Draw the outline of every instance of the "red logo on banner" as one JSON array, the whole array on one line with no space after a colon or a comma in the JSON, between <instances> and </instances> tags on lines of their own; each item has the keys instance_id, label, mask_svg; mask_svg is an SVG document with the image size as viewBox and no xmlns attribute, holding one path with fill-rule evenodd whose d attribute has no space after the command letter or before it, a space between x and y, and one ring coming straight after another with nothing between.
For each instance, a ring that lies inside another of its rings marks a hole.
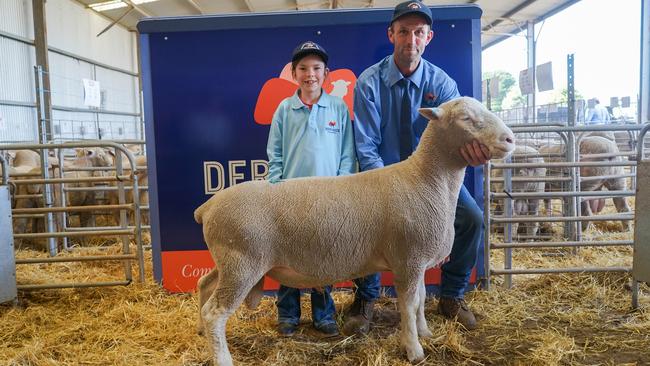
<instances>
[{"instance_id":1,"label":"red logo on banner","mask_svg":"<svg viewBox=\"0 0 650 366\"><path fill-rule=\"evenodd\" d=\"M266 125L271 124L273 115L281 102L286 98L294 94L298 87L291 75L291 65L289 62L283 69L279 77L271 79L265 82L260 91L256 104L254 114L254 119L257 124ZM323 85L323 89L329 94L343 99L348 107L351 117L353 114L353 90L356 83L356 76L350 69L339 69L330 72Z\"/></svg>"}]
</instances>

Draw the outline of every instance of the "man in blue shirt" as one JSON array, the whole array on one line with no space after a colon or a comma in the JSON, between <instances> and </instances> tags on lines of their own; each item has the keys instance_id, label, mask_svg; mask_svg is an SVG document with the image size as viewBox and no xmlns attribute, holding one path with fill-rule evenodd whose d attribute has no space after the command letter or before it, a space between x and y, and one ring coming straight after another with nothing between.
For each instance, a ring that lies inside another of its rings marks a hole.
<instances>
[{"instance_id":1,"label":"man in blue shirt","mask_svg":"<svg viewBox=\"0 0 650 366\"><path fill-rule=\"evenodd\" d=\"M388 32L388 38L394 46L394 53L366 70L358 77L354 92L354 127L357 156L361 171L371 170L405 160L416 147L428 121L417 112L419 107L436 107L445 102L460 96L455 82L442 70L421 57L433 34L431 29L432 17L430 9L419 1L407 1L396 5ZM476 328L476 320L463 299L465 288L469 282L471 271L476 262L483 225L482 211L463 185L459 195L454 226L456 235L449 261L442 266L441 298L437 310L445 317L457 320L468 329ZM347 334L367 334L372 319L374 302L379 296L379 273L355 280L356 289L354 302L348 310L343 330ZM478 166L489 160L489 150L474 140L459 151L470 166Z\"/></svg>"},{"instance_id":2,"label":"man in blue shirt","mask_svg":"<svg viewBox=\"0 0 650 366\"><path fill-rule=\"evenodd\" d=\"M604 124L610 121L610 116L607 108L601 105L599 99L595 98L593 99L594 107L588 109L586 118L585 119L585 124Z\"/></svg>"}]
</instances>

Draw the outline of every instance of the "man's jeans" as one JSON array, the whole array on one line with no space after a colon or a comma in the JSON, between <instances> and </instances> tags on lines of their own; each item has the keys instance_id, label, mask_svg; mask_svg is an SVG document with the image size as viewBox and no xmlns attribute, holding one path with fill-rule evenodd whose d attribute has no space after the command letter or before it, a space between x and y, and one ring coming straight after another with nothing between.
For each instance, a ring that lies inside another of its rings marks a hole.
<instances>
[{"instance_id":1,"label":"man's jeans","mask_svg":"<svg viewBox=\"0 0 650 366\"><path fill-rule=\"evenodd\" d=\"M301 317L300 296L300 289L286 287L281 285L277 293L277 298L278 318L279 322L286 322L294 325L298 325ZM312 289L311 296L312 316L312 320L315 327L320 327L329 323L335 323L335 307L334 302L331 296L332 285L322 288L323 292L318 292L322 289Z\"/></svg>"},{"instance_id":2,"label":"man's jeans","mask_svg":"<svg viewBox=\"0 0 650 366\"><path fill-rule=\"evenodd\" d=\"M441 296L453 298L463 298L465 289L469 282L472 269L476 263L481 238L484 230L483 221L483 213L463 184L458 199L454 224L455 232L455 237L449 261L442 265ZM354 282L357 287L355 297L360 300L373 301L379 297L380 283L380 274L376 273L362 278L355 279Z\"/></svg>"}]
</instances>

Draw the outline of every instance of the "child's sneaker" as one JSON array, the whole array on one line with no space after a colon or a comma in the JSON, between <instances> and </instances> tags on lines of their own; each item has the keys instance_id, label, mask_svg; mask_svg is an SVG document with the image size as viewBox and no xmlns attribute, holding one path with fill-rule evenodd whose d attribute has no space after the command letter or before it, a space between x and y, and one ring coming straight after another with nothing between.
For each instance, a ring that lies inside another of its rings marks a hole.
<instances>
[{"instance_id":1,"label":"child's sneaker","mask_svg":"<svg viewBox=\"0 0 650 366\"><path fill-rule=\"evenodd\" d=\"M297 326L293 324L285 322L280 322L278 325L278 331L280 335L286 337L290 337L294 335L297 329Z\"/></svg>"}]
</instances>

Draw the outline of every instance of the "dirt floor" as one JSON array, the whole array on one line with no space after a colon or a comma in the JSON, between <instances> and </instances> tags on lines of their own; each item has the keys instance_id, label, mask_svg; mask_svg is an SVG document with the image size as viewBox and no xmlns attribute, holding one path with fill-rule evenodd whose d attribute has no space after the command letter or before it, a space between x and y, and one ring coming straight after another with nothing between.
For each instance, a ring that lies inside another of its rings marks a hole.
<instances>
[{"instance_id":1,"label":"dirt floor","mask_svg":"<svg viewBox=\"0 0 650 366\"><path fill-rule=\"evenodd\" d=\"M631 311L631 295L626 274L567 274L515 277L513 289L500 287L501 279L496 277L490 291L477 290L468 295L470 306L479 315L480 327L470 333L436 315L437 300L429 299L425 312L434 338L421 340L427 357L423 365L650 365L650 288L641 285L640 310ZM147 264L147 280L145 284L134 283L126 287L20 292L18 305L6 304L0 306L0 363L7 365L210 365L211 361L205 338L196 334L197 301L194 295L170 295L152 281L151 266ZM322 340L311 328L307 298L303 298L303 324L294 338L280 338L275 334L276 314L273 298L267 296L256 311L241 308L229 321L227 335L233 358L242 365L407 365L406 359L398 344L398 318L394 299L382 297L374 328L367 337L340 337ZM120 265L75 263L55 265L19 265L18 283L61 282L75 279L119 279L123 270ZM571 266L584 261L610 262L631 259L630 248L581 249L578 255L568 254L564 258ZM544 251L530 252L515 257L515 263L535 263L549 258ZM352 300L350 291L337 291L334 297L339 311ZM43 256L36 252L20 251L19 257ZM495 252L493 262L500 262L499 252Z\"/></svg>"}]
</instances>

